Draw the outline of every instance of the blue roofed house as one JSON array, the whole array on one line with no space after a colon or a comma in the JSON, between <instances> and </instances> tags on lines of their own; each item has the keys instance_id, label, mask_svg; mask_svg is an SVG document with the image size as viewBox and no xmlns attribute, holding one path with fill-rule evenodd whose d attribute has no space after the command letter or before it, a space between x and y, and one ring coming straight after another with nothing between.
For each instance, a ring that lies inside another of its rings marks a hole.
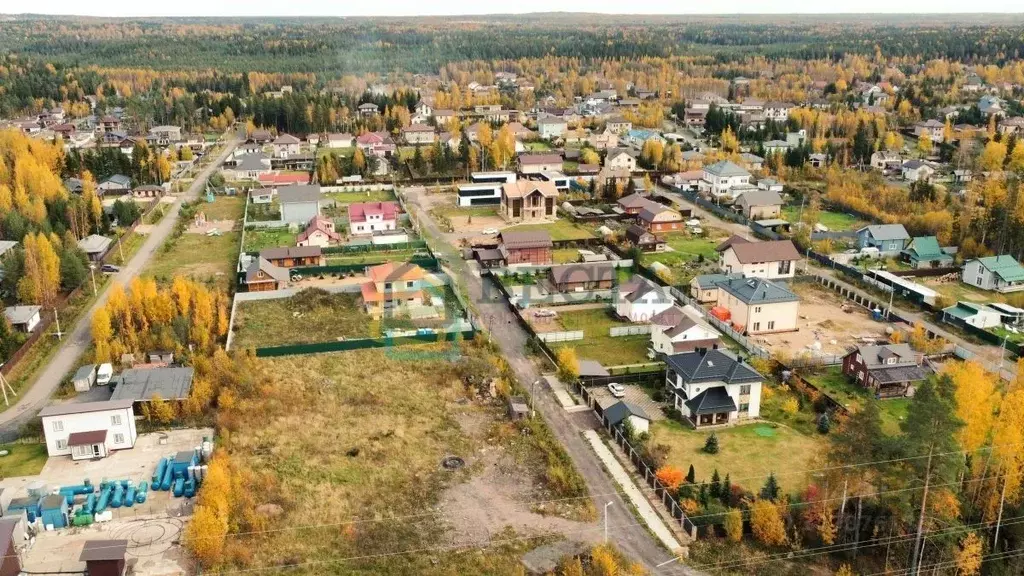
<instances>
[{"instance_id":1,"label":"blue roofed house","mask_svg":"<svg viewBox=\"0 0 1024 576\"><path fill-rule=\"evenodd\" d=\"M857 245L859 249L872 248L877 248L881 255L891 256L901 253L910 237L903 225L899 224L867 225L857 231Z\"/></svg>"},{"instance_id":2,"label":"blue roofed house","mask_svg":"<svg viewBox=\"0 0 1024 576\"><path fill-rule=\"evenodd\" d=\"M761 387L764 377L730 352L719 349L702 350L666 356L666 387L673 397L673 406L696 428L733 423L740 421L758 418L760 410Z\"/></svg>"},{"instance_id":3,"label":"blue roofed house","mask_svg":"<svg viewBox=\"0 0 1024 576\"><path fill-rule=\"evenodd\" d=\"M948 254L942 250L935 236L913 237L901 253L901 258L910 264L914 269L947 267L953 265L954 259L952 255Z\"/></svg>"},{"instance_id":4,"label":"blue roofed house","mask_svg":"<svg viewBox=\"0 0 1024 576\"><path fill-rule=\"evenodd\" d=\"M783 283L759 278L741 278L719 283L717 305L729 311L729 320L736 330L748 335L793 331L797 330L799 303L799 297Z\"/></svg>"},{"instance_id":5,"label":"blue roofed house","mask_svg":"<svg viewBox=\"0 0 1024 576\"><path fill-rule=\"evenodd\" d=\"M986 290L992 290L1004 293L1024 290L1024 269L1015 258L1009 255L998 255L970 260L964 266L962 274L962 282Z\"/></svg>"}]
</instances>

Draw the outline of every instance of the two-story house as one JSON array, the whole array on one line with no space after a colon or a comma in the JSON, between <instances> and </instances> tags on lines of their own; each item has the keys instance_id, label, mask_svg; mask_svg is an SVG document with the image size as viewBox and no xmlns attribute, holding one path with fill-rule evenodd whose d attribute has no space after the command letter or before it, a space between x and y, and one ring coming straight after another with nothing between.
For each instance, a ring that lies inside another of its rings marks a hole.
<instances>
[{"instance_id":1,"label":"two-story house","mask_svg":"<svg viewBox=\"0 0 1024 576\"><path fill-rule=\"evenodd\" d=\"M635 154L627 150L620 148L609 150L605 158L604 166L607 168L621 170L627 170L631 172L636 171L637 165Z\"/></svg>"},{"instance_id":2,"label":"two-story house","mask_svg":"<svg viewBox=\"0 0 1024 576\"><path fill-rule=\"evenodd\" d=\"M793 331L797 330L799 302L798 296L782 283L760 278L744 278L726 281L718 284L717 306L724 309L728 315L720 318L731 323L734 329L747 335Z\"/></svg>"},{"instance_id":3,"label":"two-story house","mask_svg":"<svg viewBox=\"0 0 1024 576\"><path fill-rule=\"evenodd\" d=\"M499 242L498 253L507 265L523 264L540 265L549 265L553 262L552 250L553 244L550 234L545 230L521 230L507 229L499 233Z\"/></svg>"},{"instance_id":4,"label":"two-story house","mask_svg":"<svg viewBox=\"0 0 1024 576\"><path fill-rule=\"evenodd\" d=\"M322 248L341 241L341 237L336 231L334 222L328 218L318 215L311 220L304 231L296 238L296 246L319 246Z\"/></svg>"},{"instance_id":5,"label":"two-story house","mask_svg":"<svg viewBox=\"0 0 1024 576\"><path fill-rule=\"evenodd\" d=\"M355 203L348 205L349 229L350 233L354 235L372 234L377 231L396 230L399 207L394 201Z\"/></svg>"},{"instance_id":6,"label":"two-story house","mask_svg":"<svg viewBox=\"0 0 1024 576\"><path fill-rule=\"evenodd\" d=\"M940 143L944 141L944 132L945 124L935 119L928 119L930 120L920 121L914 124L913 132L916 137L926 136L934 143Z\"/></svg>"},{"instance_id":7,"label":"two-story house","mask_svg":"<svg viewBox=\"0 0 1024 576\"><path fill-rule=\"evenodd\" d=\"M911 237L902 224L883 224L881 225L870 225L857 230L857 245L859 249L872 248L877 248L880 254L884 256L894 256L899 254Z\"/></svg>"},{"instance_id":8,"label":"two-story house","mask_svg":"<svg viewBox=\"0 0 1024 576\"><path fill-rule=\"evenodd\" d=\"M921 358L906 344L887 344L878 346L874 345L861 346L847 354L843 359L842 372L860 385L871 390L880 398L913 396L914 386L928 377L931 371L921 365Z\"/></svg>"},{"instance_id":9,"label":"two-story house","mask_svg":"<svg viewBox=\"0 0 1024 576\"><path fill-rule=\"evenodd\" d=\"M962 274L962 282L986 290L992 290L1004 293L1024 290L1024 269L1012 255L999 255L973 259L965 263Z\"/></svg>"},{"instance_id":10,"label":"two-story house","mask_svg":"<svg viewBox=\"0 0 1024 576\"><path fill-rule=\"evenodd\" d=\"M403 137L408 144L413 145L433 144L436 139L436 131L434 127L427 124L412 124L402 129Z\"/></svg>"},{"instance_id":11,"label":"two-story house","mask_svg":"<svg viewBox=\"0 0 1024 576\"><path fill-rule=\"evenodd\" d=\"M675 302L667 289L639 275L635 275L627 282L619 285L615 292L615 312L619 317L627 319L632 322L648 322L658 314L674 306Z\"/></svg>"},{"instance_id":12,"label":"two-story house","mask_svg":"<svg viewBox=\"0 0 1024 576\"><path fill-rule=\"evenodd\" d=\"M243 282L247 291L252 292L277 290L286 287L290 281L289 270L271 263L263 257L257 257L252 259L246 268Z\"/></svg>"},{"instance_id":13,"label":"two-story house","mask_svg":"<svg viewBox=\"0 0 1024 576\"><path fill-rule=\"evenodd\" d=\"M666 387L673 397L673 406L696 428L726 424L759 418L760 409L761 388L764 377L753 368L729 352L719 349L702 349L691 352L671 355L666 358Z\"/></svg>"},{"instance_id":14,"label":"two-story house","mask_svg":"<svg viewBox=\"0 0 1024 576\"><path fill-rule=\"evenodd\" d=\"M101 458L106 457L110 451L133 448L137 437L132 399L60 404L46 407L39 414L49 457L71 455L73 460Z\"/></svg>"},{"instance_id":15,"label":"two-story house","mask_svg":"<svg viewBox=\"0 0 1024 576\"><path fill-rule=\"evenodd\" d=\"M698 311L690 306L682 307L672 306L651 318L651 333L650 337L651 349L657 354L669 355L693 351L699 348L708 349L717 349L720 344L719 333L702 319Z\"/></svg>"},{"instance_id":16,"label":"two-story house","mask_svg":"<svg viewBox=\"0 0 1024 576\"><path fill-rule=\"evenodd\" d=\"M753 187L750 182L751 173L729 160L723 160L704 167L702 180L698 186L701 192L709 193L715 197L731 195L734 188L744 188L748 189Z\"/></svg>"},{"instance_id":17,"label":"two-story house","mask_svg":"<svg viewBox=\"0 0 1024 576\"><path fill-rule=\"evenodd\" d=\"M545 181L518 180L514 182L507 182L502 185L500 213L508 222L526 222L547 220L556 218L556 201L559 194L553 181Z\"/></svg>"},{"instance_id":18,"label":"two-story house","mask_svg":"<svg viewBox=\"0 0 1024 576\"><path fill-rule=\"evenodd\" d=\"M290 134L282 133L274 140L272 144L274 156L278 158L287 158L299 154L301 142L298 138Z\"/></svg>"},{"instance_id":19,"label":"two-story house","mask_svg":"<svg viewBox=\"0 0 1024 576\"><path fill-rule=\"evenodd\" d=\"M759 189L745 191L736 199L734 206L747 218L755 221L779 218L782 212L783 201L778 192L772 190Z\"/></svg>"},{"instance_id":20,"label":"two-story house","mask_svg":"<svg viewBox=\"0 0 1024 576\"><path fill-rule=\"evenodd\" d=\"M520 174L531 175L537 175L545 172L560 171L563 166L563 158L557 153L524 153L519 155L518 160L518 166Z\"/></svg>"},{"instance_id":21,"label":"two-story house","mask_svg":"<svg viewBox=\"0 0 1024 576\"><path fill-rule=\"evenodd\" d=\"M548 116L538 119L537 124L539 137L543 139L551 139L558 138L564 135L568 127L567 122L562 118L555 116Z\"/></svg>"},{"instance_id":22,"label":"two-story house","mask_svg":"<svg viewBox=\"0 0 1024 576\"><path fill-rule=\"evenodd\" d=\"M370 281L361 285L361 294L366 313L377 318L404 308L423 305L426 272L416 264L389 262L371 267L366 271Z\"/></svg>"},{"instance_id":23,"label":"two-story house","mask_svg":"<svg viewBox=\"0 0 1024 576\"><path fill-rule=\"evenodd\" d=\"M801 256L791 240L756 242L734 235L715 248L721 255L720 268L726 274L741 274L747 278L784 279L794 277L796 265Z\"/></svg>"}]
</instances>

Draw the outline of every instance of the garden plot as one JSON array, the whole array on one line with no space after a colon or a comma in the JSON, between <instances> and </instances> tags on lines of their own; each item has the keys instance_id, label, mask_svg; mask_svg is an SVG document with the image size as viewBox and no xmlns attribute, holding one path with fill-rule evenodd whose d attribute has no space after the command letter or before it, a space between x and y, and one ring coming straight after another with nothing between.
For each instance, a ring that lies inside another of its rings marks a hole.
<instances>
[{"instance_id":1,"label":"garden plot","mask_svg":"<svg viewBox=\"0 0 1024 576\"><path fill-rule=\"evenodd\" d=\"M797 327L799 331L756 336L752 339L774 352L778 352L788 357L796 357L802 355L844 355L850 347L887 339L886 329L890 324L873 320L868 310L843 299L838 295L816 284L804 282L791 282L790 287L800 298Z\"/></svg>"},{"instance_id":2,"label":"garden plot","mask_svg":"<svg viewBox=\"0 0 1024 576\"><path fill-rule=\"evenodd\" d=\"M537 311L533 310L533 316L527 316L531 324L537 332L583 331L584 339L557 343L551 341L552 348L570 347L575 349L579 358L595 360L606 366L618 366L649 362L647 351L650 340L647 334L616 337L610 337L610 328L620 326L636 326L628 322L624 322L615 318L613 308L607 304L596 303L553 307L547 308L557 313L555 317L536 317Z\"/></svg>"}]
</instances>

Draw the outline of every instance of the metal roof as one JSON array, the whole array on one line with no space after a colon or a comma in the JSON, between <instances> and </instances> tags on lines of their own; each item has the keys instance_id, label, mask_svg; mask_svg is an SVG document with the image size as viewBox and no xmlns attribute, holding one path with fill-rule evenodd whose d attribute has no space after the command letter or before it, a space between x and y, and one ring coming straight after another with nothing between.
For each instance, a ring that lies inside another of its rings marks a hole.
<instances>
[{"instance_id":1,"label":"metal roof","mask_svg":"<svg viewBox=\"0 0 1024 576\"><path fill-rule=\"evenodd\" d=\"M735 279L718 285L730 294L747 304L765 304L785 302L799 302L798 296L781 283L759 278L751 278L747 279Z\"/></svg>"},{"instance_id":2,"label":"metal roof","mask_svg":"<svg viewBox=\"0 0 1024 576\"><path fill-rule=\"evenodd\" d=\"M111 561L124 560L127 547L127 540L90 540L85 542L79 561L85 562L94 561Z\"/></svg>"},{"instance_id":3,"label":"metal roof","mask_svg":"<svg viewBox=\"0 0 1024 576\"><path fill-rule=\"evenodd\" d=\"M161 367L159 368L138 368L126 370L114 379L114 391L110 400L149 401L157 394L164 399L183 399L187 398L191 389L194 375L194 369L190 367Z\"/></svg>"},{"instance_id":4,"label":"metal roof","mask_svg":"<svg viewBox=\"0 0 1024 576\"><path fill-rule=\"evenodd\" d=\"M129 399L112 399L107 401L76 403L65 403L56 405L48 406L39 412L39 417L44 417L112 410L123 409L132 407L133 401Z\"/></svg>"},{"instance_id":5,"label":"metal roof","mask_svg":"<svg viewBox=\"0 0 1024 576\"><path fill-rule=\"evenodd\" d=\"M625 420L630 416L636 416L649 421L651 418L639 405L626 401L620 401L604 409L604 416L611 425L615 425Z\"/></svg>"},{"instance_id":6,"label":"metal roof","mask_svg":"<svg viewBox=\"0 0 1024 576\"><path fill-rule=\"evenodd\" d=\"M733 242L726 250L731 249L739 262L743 264L800 260L800 255L791 240L779 240L775 241L755 242Z\"/></svg>"},{"instance_id":7,"label":"metal roof","mask_svg":"<svg viewBox=\"0 0 1024 576\"><path fill-rule=\"evenodd\" d=\"M549 233L545 230L505 230L500 232L499 236L502 244L507 249L522 249L552 247L552 241Z\"/></svg>"},{"instance_id":8,"label":"metal roof","mask_svg":"<svg viewBox=\"0 0 1024 576\"><path fill-rule=\"evenodd\" d=\"M721 381L728 384L763 381L764 377L751 367L740 361L731 353L717 349L713 349L702 352L690 352L671 355L666 358L666 364L688 383Z\"/></svg>"},{"instance_id":9,"label":"metal roof","mask_svg":"<svg viewBox=\"0 0 1024 576\"><path fill-rule=\"evenodd\" d=\"M728 394L724 387L718 386L707 389L685 403L691 414L695 415L720 413L724 411L731 412L736 411L737 407L734 401Z\"/></svg>"},{"instance_id":10,"label":"metal roof","mask_svg":"<svg viewBox=\"0 0 1024 576\"><path fill-rule=\"evenodd\" d=\"M107 250L113 240L107 237L95 234L94 234L78 240L78 247L88 254L96 254L101 253Z\"/></svg>"},{"instance_id":11,"label":"metal roof","mask_svg":"<svg viewBox=\"0 0 1024 576\"><path fill-rule=\"evenodd\" d=\"M911 238L902 224L884 224L882 225L874 225L866 226L857 231L859 233L865 231L874 239L879 241L890 240L905 240Z\"/></svg>"},{"instance_id":12,"label":"metal roof","mask_svg":"<svg viewBox=\"0 0 1024 576\"><path fill-rule=\"evenodd\" d=\"M27 324L36 315L40 313L42 307L34 305L23 305L21 306L12 306L5 309L4 314L10 324L14 325Z\"/></svg>"},{"instance_id":13,"label":"metal roof","mask_svg":"<svg viewBox=\"0 0 1024 576\"><path fill-rule=\"evenodd\" d=\"M291 185L282 187L278 189L278 199L281 204L293 203L318 202L321 198L321 190L319 185L313 184L304 184L300 185Z\"/></svg>"},{"instance_id":14,"label":"metal roof","mask_svg":"<svg viewBox=\"0 0 1024 576\"><path fill-rule=\"evenodd\" d=\"M728 160L723 160L704 167L705 171L713 175L720 177L745 176L750 176L749 172L738 165Z\"/></svg>"}]
</instances>

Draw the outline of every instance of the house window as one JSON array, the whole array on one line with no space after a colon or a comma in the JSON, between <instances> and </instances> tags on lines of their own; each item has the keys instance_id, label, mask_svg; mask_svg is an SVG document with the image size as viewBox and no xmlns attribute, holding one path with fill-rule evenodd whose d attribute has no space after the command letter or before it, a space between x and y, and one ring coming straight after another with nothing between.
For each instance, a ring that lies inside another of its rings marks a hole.
<instances>
[{"instance_id":1,"label":"house window","mask_svg":"<svg viewBox=\"0 0 1024 576\"><path fill-rule=\"evenodd\" d=\"M755 322L753 325L752 330L755 331L755 332L760 330L760 324L759 322Z\"/></svg>"},{"instance_id":2,"label":"house window","mask_svg":"<svg viewBox=\"0 0 1024 576\"><path fill-rule=\"evenodd\" d=\"M409 281L406 283L406 287L408 288L412 288L414 287L414 283L413 281Z\"/></svg>"},{"instance_id":3,"label":"house window","mask_svg":"<svg viewBox=\"0 0 1024 576\"><path fill-rule=\"evenodd\" d=\"M67 440L65 439L60 439L56 440L56 448L60 450L66 449L67 447Z\"/></svg>"},{"instance_id":4,"label":"house window","mask_svg":"<svg viewBox=\"0 0 1024 576\"><path fill-rule=\"evenodd\" d=\"M978 277L977 275L976 284L978 286L982 286L983 284L983 276L979 275Z\"/></svg>"},{"instance_id":5,"label":"house window","mask_svg":"<svg viewBox=\"0 0 1024 576\"><path fill-rule=\"evenodd\" d=\"M759 313L761 312L761 308L759 305L757 308L756 306L754 311L755 313Z\"/></svg>"},{"instance_id":6,"label":"house window","mask_svg":"<svg viewBox=\"0 0 1024 576\"><path fill-rule=\"evenodd\" d=\"M124 435L120 433L116 433L115 435L114 433L114 443L117 444L123 444L125 441Z\"/></svg>"},{"instance_id":7,"label":"house window","mask_svg":"<svg viewBox=\"0 0 1024 576\"><path fill-rule=\"evenodd\" d=\"M749 411L749 403L741 403L739 406L739 411L742 413L748 413Z\"/></svg>"},{"instance_id":8,"label":"house window","mask_svg":"<svg viewBox=\"0 0 1024 576\"><path fill-rule=\"evenodd\" d=\"M64 429L63 422L60 420L54 420L52 424L52 428L54 432L62 432Z\"/></svg>"},{"instance_id":9,"label":"house window","mask_svg":"<svg viewBox=\"0 0 1024 576\"><path fill-rule=\"evenodd\" d=\"M740 388L740 394L743 395L749 395L751 392L751 385L742 385Z\"/></svg>"},{"instance_id":10,"label":"house window","mask_svg":"<svg viewBox=\"0 0 1024 576\"><path fill-rule=\"evenodd\" d=\"M384 284L384 289L387 290L391 290L392 288L392 283L388 282Z\"/></svg>"},{"instance_id":11,"label":"house window","mask_svg":"<svg viewBox=\"0 0 1024 576\"><path fill-rule=\"evenodd\" d=\"M775 325L775 322L773 321L769 321L768 324L768 330L773 330Z\"/></svg>"},{"instance_id":12,"label":"house window","mask_svg":"<svg viewBox=\"0 0 1024 576\"><path fill-rule=\"evenodd\" d=\"M112 415L111 418L111 425L114 426L118 426L122 424L122 420L121 415Z\"/></svg>"},{"instance_id":13,"label":"house window","mask_svg":"<svg viewBox=\"0 0 1024 576\"><path fill-rule=\"evenodd\" d=\"M791 261L787 260L779 261L778 270L778 274L789 274L791 266Z\"/></svg>"}]
</instances>

